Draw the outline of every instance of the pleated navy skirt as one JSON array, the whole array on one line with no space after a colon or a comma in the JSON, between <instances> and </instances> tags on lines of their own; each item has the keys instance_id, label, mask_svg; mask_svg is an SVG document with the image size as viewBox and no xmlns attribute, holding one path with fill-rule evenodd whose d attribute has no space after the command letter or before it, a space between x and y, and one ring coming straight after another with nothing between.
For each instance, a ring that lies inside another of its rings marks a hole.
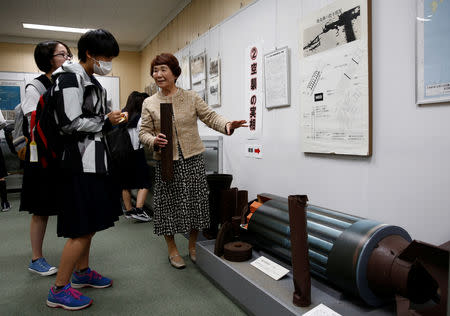
<instances>
[{"instance_id":1,"label":"pleated navy skirt","mask_svg":"<svg viewBox=\"0 0 450 316\"><path fill-rule=\"evenodd\" d=\"M72 174L68 172L61 183L62 190L63 188L61 211L58 215L57 229L57 233L59 237L76 238L103 230L113 226L115 221L119 220L119 216L123 214L120 202L120 188L110 175L102 174L88 173L76 174Z\"/></svg>"}]
</instances>

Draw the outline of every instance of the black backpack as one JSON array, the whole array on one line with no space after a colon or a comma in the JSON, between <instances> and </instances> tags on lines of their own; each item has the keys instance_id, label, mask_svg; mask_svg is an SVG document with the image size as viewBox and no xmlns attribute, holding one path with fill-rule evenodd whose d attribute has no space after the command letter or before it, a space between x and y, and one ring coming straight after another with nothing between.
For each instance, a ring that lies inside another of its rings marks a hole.
<instances>
[{"instance_id":1,"label":"black backpack","mask_svg":"<svg viewBox=\"0 0 450 316\"><path fill-rule=\"evenodd\" d=\"M130 159L134 151L130 136L126 124L120 124L112 128L113 129L108 132L104 134L105 143L108 154L110 158L111 165L113 172L117 173L126 166L130 163Z\"/></svg>"},{"instance_id":2,"label":"black backpack","mask_svg":"<svg viewBox=\"0 0 450 316\"><path fill-rule=\"evenodd\" d=\"M54 85L41 96L35 111L33 111L31 115L30 128L31 141L35 140L38 156L38 160L42 167L47 168L53 166L58 166L61 159L64 148L63 138L61 130L55 116L56 115L55 110Z\"/></svg>"}]
</instances>

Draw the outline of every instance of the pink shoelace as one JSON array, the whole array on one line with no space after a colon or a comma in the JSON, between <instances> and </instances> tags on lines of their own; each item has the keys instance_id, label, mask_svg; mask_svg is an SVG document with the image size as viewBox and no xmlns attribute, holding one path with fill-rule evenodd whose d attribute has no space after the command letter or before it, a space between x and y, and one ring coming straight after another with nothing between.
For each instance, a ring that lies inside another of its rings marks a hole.
<instances>
[{"instance_id":1,"label":"pink shoelace","mask_svg":"<svg viewBox=\"0 0 450 316\"><path fill-rule=\"evenodd\" d=\"M82 293L71 287L67 288L69 289L63 290L67 293L72 296L76 299L80 299L80 298L82 294Z\"/></svg>"}]
</instances>

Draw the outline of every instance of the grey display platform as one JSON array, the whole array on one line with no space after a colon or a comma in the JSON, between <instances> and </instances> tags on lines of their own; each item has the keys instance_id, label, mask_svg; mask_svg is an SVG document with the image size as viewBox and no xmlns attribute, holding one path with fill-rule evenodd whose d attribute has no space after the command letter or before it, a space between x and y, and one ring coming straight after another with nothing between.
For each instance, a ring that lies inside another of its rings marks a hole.
<instances>
[{"instance_id":1,"label":"grey display platform","mask_svg":"<svg viewBox=\"0 0 450 316\"><path fill-rule=\"evenodd\" d=\"M343 316L362 315L379 316L396 315L394 305L376 309L367 306L356 298L345 295L321 281L312 278L311 298L312 304L307 308L296 307L292 302L292 296L294 290L291 267L275 259L267 254L254 251L252 260L244 262L231 262L214 255L214 249L215 239L197 242L197 265L202 271L248 313L260 316L269 315L301 315L322 303ZM290 270L291 272L280 280L276 281L254 267L249 263L263 255Z\"/></svg>"}]
</instances>

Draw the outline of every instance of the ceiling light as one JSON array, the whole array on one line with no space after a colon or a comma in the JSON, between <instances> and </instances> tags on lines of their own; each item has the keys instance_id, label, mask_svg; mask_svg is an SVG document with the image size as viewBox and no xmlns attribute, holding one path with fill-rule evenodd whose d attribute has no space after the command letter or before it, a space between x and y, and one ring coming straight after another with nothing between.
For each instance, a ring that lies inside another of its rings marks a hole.
<instances>
[{"instance_id":1,"label":"ceiling light","mask_svg":"<svg viewBox=\"0 0 450 316\"><path fill-rule=\"evenodd\" d=\"M22 23L24 28L36 29L43 30L58 31L62 32L79 33L85 33L89 31L93 29L82 28L78 28L66 27L58 26L44 25L34 24Z\"/></svg>"}]
</instances>

